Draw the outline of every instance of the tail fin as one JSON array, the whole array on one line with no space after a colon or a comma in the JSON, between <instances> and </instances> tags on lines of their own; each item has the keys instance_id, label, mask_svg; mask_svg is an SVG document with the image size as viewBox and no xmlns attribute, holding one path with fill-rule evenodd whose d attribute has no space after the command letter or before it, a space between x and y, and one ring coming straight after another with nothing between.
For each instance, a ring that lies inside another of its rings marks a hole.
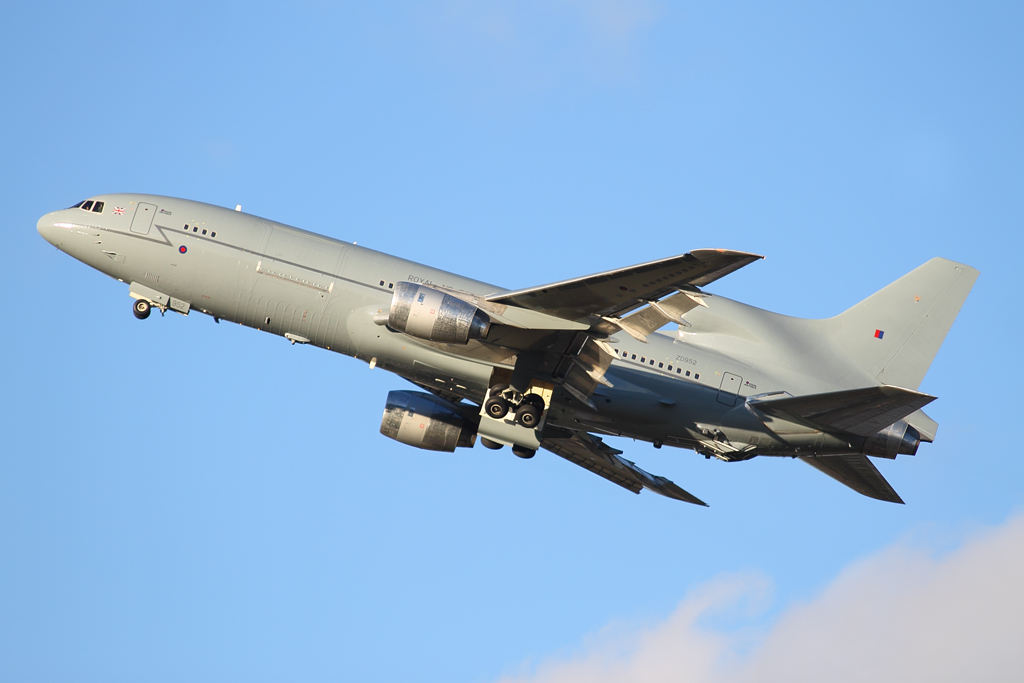
<instances>
[{"instance_id":1,"label":"tail fin","mask_svg":"<svg viewBox=\"0 0 1024 683\"><path fill-rule=\"evenodd\" d=\"M841 349L858 365L866 370L881 383L917 390L979 274L977 269L945 259L934 258L836 317L823 322L827 325L832 342Z\"/></svg>"}]
</instances>

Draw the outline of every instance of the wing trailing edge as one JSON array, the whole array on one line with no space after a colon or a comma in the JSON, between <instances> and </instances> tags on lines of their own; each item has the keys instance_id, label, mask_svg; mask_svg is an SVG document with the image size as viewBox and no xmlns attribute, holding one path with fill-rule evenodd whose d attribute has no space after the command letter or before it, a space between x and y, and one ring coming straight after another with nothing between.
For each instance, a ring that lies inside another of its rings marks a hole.
<instances>
[{"instance_id":1,"label":"wing trailing edge","mask_svg":"<svg viewBox=\"0 0 1024 683\"><path fill-rule=\"evenodd\" d=\"M690 503L707 507L706 503L684 490L673 482L663 477L651 474L640 468L630 461L620 457L622 452L607 445L599 438L583 432L576 432L569 438L546 438L541 441L541 447L637 494L645 488L664 496Z\"/></svg>"}]
</instances>

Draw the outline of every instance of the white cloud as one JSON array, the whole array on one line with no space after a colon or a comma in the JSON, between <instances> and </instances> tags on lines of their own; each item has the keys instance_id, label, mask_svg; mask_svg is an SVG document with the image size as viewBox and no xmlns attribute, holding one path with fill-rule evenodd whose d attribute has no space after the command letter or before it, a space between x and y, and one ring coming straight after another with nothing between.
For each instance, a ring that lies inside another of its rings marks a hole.
<instances>
[{"instance_id":1,"label":"white cloud","mask_svg":"<svg viewBox=\"0 0 1024 683\"><path fill-rule=\"evenodd\" d=\"M766 633L752 641L750 628L725 633L702 624L708 617L746 602L763 615L768 582L756 576L738 576L714 580L689 594L666 621L648 628L627 630L612 627L590 639L578 656L546 661L528 675L503 680L556 683L629 681L633 683L726 681L740 683L750 681L1018 681L1024 674L1024 516L1017 516L998 529L980 533L953 552L938 558L906 543L896 544L844 570L822 593L806 604L791 605Z\"/></svg>"}]
</instances>

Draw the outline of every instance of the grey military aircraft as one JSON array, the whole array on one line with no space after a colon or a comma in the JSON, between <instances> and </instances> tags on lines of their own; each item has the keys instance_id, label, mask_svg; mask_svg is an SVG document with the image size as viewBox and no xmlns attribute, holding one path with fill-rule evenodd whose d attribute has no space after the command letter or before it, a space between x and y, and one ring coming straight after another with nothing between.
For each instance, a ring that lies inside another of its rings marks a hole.
<instances>
[{"instance_id":1,"label":"grey military aircraft","mask_svg":"<svg viewBox=\"0 0 1024 683\"><path fill-rule=\"evenodd\" d=\"M614 436L689 449L731 463L765 455L798 458L867 497L903 503L869 458L915 455L921 441L933 442L938 425L920 409L936 398L916 391L979 274L969 266L936 257L832 319L798 319L751 307L704 291L708 284L763 257L754 254L721 249L705 249L611 271L513 291L230 209L172 197L109 193L42 216L36 228L46 240L78 260L128 285L135 317L145 320L154 308L186 315L194 311L353 357L399 375L425 391L391 391L386 400L380 433L417 448L448 452L477 443L527 458L544 448L637 494L643 489L702 506L704 502L665 478L647 473L601 438ZM674 334L659 331L671 324L678 326Z\"/></svg>"}]
</instances>

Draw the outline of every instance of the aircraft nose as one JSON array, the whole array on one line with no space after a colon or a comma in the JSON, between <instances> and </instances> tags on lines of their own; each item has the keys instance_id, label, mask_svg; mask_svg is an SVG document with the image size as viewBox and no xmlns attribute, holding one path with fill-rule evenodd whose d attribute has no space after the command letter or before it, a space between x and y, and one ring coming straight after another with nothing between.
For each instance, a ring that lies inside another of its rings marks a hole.
<instances>
[{"instance_id":1,"label":"aircraft nose","mask_svg":"<svg viewBox=\"0 0 1024 683\"><path fill-rule=\"evenodd\" d=\"M58 238L59 228L56 227L54 217L56 213L48 213L39 219L37 223L37 230L44 239L55 246L59 246Z\"/></svg>"}]
</instances>

